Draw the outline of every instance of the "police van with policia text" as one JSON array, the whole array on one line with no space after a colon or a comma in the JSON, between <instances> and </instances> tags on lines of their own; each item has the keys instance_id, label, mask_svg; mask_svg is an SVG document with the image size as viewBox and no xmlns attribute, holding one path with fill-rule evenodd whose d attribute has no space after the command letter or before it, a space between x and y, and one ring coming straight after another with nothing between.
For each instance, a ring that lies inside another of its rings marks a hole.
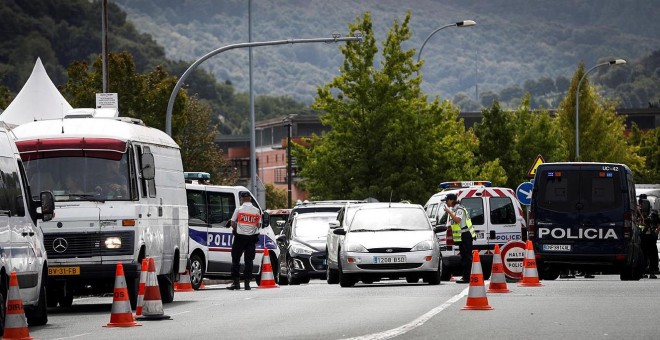
<instances>
[{"instance_id":1,"label":"police van with policia text","mask_svg":"<svg viewBox=\"0 0 660 340\"><path fill-rule=\"evenodd\" d=\"M620 274L620 280L638 280L642 277L645 265L645 261L641 246L641 235L633 175L629 167L623 164L580 162L582 163L543 163L536 169L529 220L528 238L533 242L540 278L551 280L556 279L563 269Z\"/></svg>"},{"instance_id":2,"label":"police van with policia text","mask_svg":"<svg viewBox=\"0 0 660 340\"><path fill-rule=\"evenodd\" d=\"M509 241L521 240L522 232L526 226L522 208L511 188L493 187L490 181L455 181L453 182L444 182L440 184L441 191L433 195L424 206L427 214L433 226L446 228L443 232L436 234L439 242L443 260L442 280L449 280L452 275L462 275L461 260L458 246L454 243L451 228L446 229L447 216L443 208L444 202L442 201L449 193L457 195L459 203L465 207L469 215L476 234L476 239L473 243L473 249L479 250L480 254L484 278L489 278L492 265L492 252L496 244L502 246Z\"/></svg>"},{"instance_id":3,"label":"police van with policia text","mask_svg":"<svg viewBox=\"0 0 660 340\"><path fill-rule=\"evenodd\" d=\"M250 192L245 186L230 186L208 185L193 183L198 173L186 173L186 187L189 218L189 242L190 270L191 282L194 289L199 289L202 283L203 278L226 279L231 278L231 252L233 237L230 221L235 209L240 206L239 192ZM264 249L268 249L274 277L278 279L278 269L277 265L280 252L275 240L275 235L270 224L268 213L263 212L256 199L250 194L253 205L262 211L262 225L256 247L256 254L253 264L253 275L258 286L260 282L260 275ZM244 264L242 260L240 273L243 273Z\"/></svg>"},{"instance_id":4,"label":"police van with policia text","mask_svg":"<svg viewBox=\"0 0 660 340\"><path fill-rule=\"evenodd\" d=\"M48 293L48 306L70 307L75 294L113 292L117 262L122 262L131 305L136 305L142 258L154 257L162 301L169 304L174 299L174 283L177 275L185 272L188 252L187 207L185 203L185 185L179 146L164 132L144 125L140 120L119 116L115 109L76 109L69 112L64 118L31 122L20 125L13 130L31 185L38 191L47 190L53 192L57 213L52 220L40 223L49 260Z\"/></svg>"}]
</instances>

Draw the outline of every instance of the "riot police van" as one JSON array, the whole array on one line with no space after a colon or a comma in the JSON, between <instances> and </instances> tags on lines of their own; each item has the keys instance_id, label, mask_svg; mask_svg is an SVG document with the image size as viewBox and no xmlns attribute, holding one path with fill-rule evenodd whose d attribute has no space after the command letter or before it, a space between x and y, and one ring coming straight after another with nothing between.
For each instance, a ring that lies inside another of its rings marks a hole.
<instances>
[{"instance_id":1,"label":"riot police van","mask_svg":"<svg viewBox=\"0 0 660 340\"><path fill-rule=\"evenodd\" d=\"M0 127L0 286L0 302L3 306L0 310L0 335L2 335L5 323L9 278L11 272L16 272L20 294L25 310L27 321L30 326L47 324L46 288L48 273L48 262L43 240L43 234L37 226L38 218L47 221L52 218L54 210L53 195L49 192L42 192L39 196L39 200L33 199L21 159L13 139L4 127ZM41 212L36 208L41 206Z\"/></svg>"},{"instance_id":2,"label":"riot police van","mask_svg":"<svg viewBox=\"0 0 660 340\"><path fill-rule=\"evenodd\" d=\"M189 179L199 177L194 173L186 173L187 180L186 187L189 218L189 242L190 270L191 282L194 289L199 289L204 278L231 279L231 252L233 237L230 221L235 209L241 205L239 193L243 191L250 191L244 186L229 186L207 185L194 183ZM263 215L259 238L256 248L256 254L253 264L253 275L259 285L264 249L268 249L274 277L278 278L277 265L280 252L275 240L275 235L269 221L269 215L263 211L251 193L251 200L253 205L261 210ZM239 272L243 273L243 263Z\"/></svg>"},{"instance_id":3,"label":"riot police van","mask_svg":"<svg viewBox=\"0 0 660 340\"><path fill-rule=\"evenodd\" d=\"M442 227L443 232L436 234L440 247L443 259L442 280L449 280L452 275L462 275L461 262L458 245L454 244L451 228L446 228L447 216L443 208L444 204L442 200L449 194L456 194L459 201L467 210L476 234L476 239L473 243L474 250L479 250L480 254L484 278L489 278L492 265L492 252L496 244L502 245L509 241L522 239L522 231L526 226L523 210L512 189L500 187L493 187L490 181L456 181L454 182L444 182L440 184L441 191L433 195L424 206L432 225Z\"/></svg>"},{"instance_id":4,"label":"riot police van","mask_svg":"<svg viewBox=\"0 0 660 340\"><path fill-rule=\"evenodd\" d=\"M52 220L40 223L49 260L48 277L48 305L53 306L70 307L75 295L113 292L117 263L122 262L131 305L136 306L142 258L154 257L162 301L166 303L173 302L175 276L186 272L188 250L187 207L185 203L185 186L182 161L178 145L165 132L145 126L140 120L118 116L117 110L99 109L78 109L68 112L64 118L29 122L14 128L17 144L32 186L37 189L51 191L54 196L57 213Z\"/></svg>"},{"instance_id":5,"label":"riot police van","mask_svg":"<svg viewBox=\"0 0 660 340\"><path fill-rule=\"evenodd\" d=\"M539 276L543 279L556 279L562 269L571 269L620 274L620 280L638 280L642 277L645 261L642 251L636 204L635 187L631 170L623 164L579 162L581 163L543 163L537 169L533 187L528 236L533 244L539 270Z\"/></svg>"}]
</instances>

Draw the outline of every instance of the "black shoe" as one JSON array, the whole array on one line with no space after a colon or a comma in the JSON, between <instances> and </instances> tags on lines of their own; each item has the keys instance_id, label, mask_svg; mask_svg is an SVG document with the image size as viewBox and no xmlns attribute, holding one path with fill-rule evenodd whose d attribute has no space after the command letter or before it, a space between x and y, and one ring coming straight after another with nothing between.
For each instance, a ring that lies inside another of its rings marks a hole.
<instances>
[{"instance_id":1,"label":"black shoe","mask_svg":"<svg viewBox=\"0 0 660 340\"><path fill-rule=\"evenodd\" d=\"M245 290L251 290L250 283L250 281L249 280L245 280L244 283Z\"/></svg>"},{"instance_id":2,"label":"black shoe","mask_svg":"<svg viewBox=\"0 0 660 340\"><path fill-rule=\"evenodd\" d=\"M465 280L461 279L461 280L454 281L459 284L464 284L469 283L469 280Z\"/></svg>"},{"instance_id":3,"label":"black shoe","mask_svg":"<svg viewBox=\"0 0 660 340\"><path fill-rule=\"evenodd\" d=\"M657 276L654 274L650 274L649 277L649 279L657 279Z\"/></svg>"},{"instance_id":4,"label":"black shoe","mask_svg":"<svg viewBox=\"0 0 660 340\"><path fill-rule=\"evenodd\" d=\"M234 280L232 284L230 286L226 287L226 289L231 290L240 290L240 284L239 280Z\"/></svg>"}]
</instances>

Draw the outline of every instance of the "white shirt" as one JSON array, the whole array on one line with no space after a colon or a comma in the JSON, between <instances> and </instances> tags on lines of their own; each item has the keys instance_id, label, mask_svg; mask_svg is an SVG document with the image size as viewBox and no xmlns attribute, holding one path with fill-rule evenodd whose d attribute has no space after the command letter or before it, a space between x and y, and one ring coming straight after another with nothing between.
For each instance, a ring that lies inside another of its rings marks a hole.
<instances>
[{"instance_id":1,"label":"white shirt","mask_svg":"<svg viewBox=\"0 0 660 340\"><path fill-rule=\"evenodd\" d=\"M259 209L253 206L251 202L245 202L238 208L234 212L232 216L231 221L236 222L237 226L236 231L237 234L246 235L254 235L259 234L259 229L261 222L261 213Z\"/></svg>"}]
</instances>

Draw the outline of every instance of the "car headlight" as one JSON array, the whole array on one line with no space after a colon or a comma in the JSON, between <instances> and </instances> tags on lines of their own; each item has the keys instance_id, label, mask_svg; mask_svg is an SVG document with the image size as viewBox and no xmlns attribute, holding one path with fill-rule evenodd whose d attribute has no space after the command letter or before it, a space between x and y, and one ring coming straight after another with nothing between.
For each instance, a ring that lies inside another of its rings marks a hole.
<instances>
[{"instance_id":1,"label":"car headlight","mask_svg":"<svg viewBox=\"0 0 660 340\"><path fill-rule=\"evenodd\" d=\"M121 247L121 238L119 237L107 237L105 241L105 245L106 249L120 249Z\"/></svg>"},{"instance_id":2,"label":"car headlight","mask_svg":"<svg viewBox=\"0 0 660 340\"><path fill-rule=\"evenodd\" d=\"M432 250L433 248L433 242L429 240L425 240L425 241L420 242L414 246L411 250L412 251L421 251Z\"/></svg>"},{"instance_id":3,"label":"car headlight","mask_svg":"<svg viewBox=\"0 0 660 340\"><path fill-rule=\"evenodd\" d=\"M346 245L346 251L349 252L354 252L365 253L369 251L363 246L363 245L355 243L350 243Z\"/></svg>"},{"instance_id":4,"label":"car headlight","mask_svg":"<svg viewBox=\"0 0 660 340\"><path fill-rule=\"evenodd\" d=\"M314 251L313 249L304 245L296 243L292 243L290 248L291 252L295 253L296 254L307 255L311 255Z\"/></svg>"}]
</instances>

